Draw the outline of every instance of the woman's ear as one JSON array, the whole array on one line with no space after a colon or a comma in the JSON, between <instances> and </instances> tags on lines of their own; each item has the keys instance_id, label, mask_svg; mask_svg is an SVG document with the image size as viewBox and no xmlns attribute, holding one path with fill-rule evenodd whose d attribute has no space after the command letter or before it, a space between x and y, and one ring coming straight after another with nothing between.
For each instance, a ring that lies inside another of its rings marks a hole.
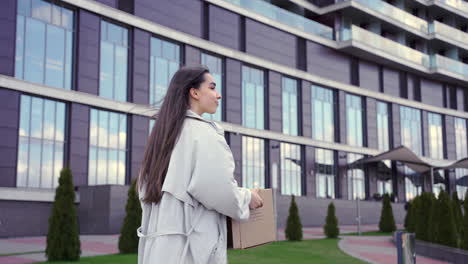
<instances>
[{"instance_id":1,"label":"woman's ear","mask_svg":"<svg viewBox=\"0 0 468 264\"><path fill-rule=\"evenodd\" d=\"M198 89L194 88L190 88L189 92L191 97L196 100L200 99L199 98L198 91Z\"/></svg>"}]
</instances>

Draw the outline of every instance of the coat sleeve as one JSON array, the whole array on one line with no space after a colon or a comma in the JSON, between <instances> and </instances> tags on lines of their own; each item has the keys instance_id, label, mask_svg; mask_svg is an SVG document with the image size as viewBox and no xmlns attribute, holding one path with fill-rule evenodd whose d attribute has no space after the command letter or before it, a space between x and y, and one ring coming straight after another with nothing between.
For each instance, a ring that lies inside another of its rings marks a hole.
<instances>
[{"instance_id":1,"label":"coat sleeve","mask_svg":"<svg viewBox=\"0 0 468 264\"><path fill-rule=\"evenodd\" d=\"M236 220L244 220L249 218L249 205L251 198L251 193L249 189L238 187L237 181L234 178L234 161L230 150L223 137L211 138L205 135L196 140L195 145L194 157L195 161L191 179L188 187L188 191L192 197L201 203L207 208L217 211Z\"/></svg>"}]
</instances>

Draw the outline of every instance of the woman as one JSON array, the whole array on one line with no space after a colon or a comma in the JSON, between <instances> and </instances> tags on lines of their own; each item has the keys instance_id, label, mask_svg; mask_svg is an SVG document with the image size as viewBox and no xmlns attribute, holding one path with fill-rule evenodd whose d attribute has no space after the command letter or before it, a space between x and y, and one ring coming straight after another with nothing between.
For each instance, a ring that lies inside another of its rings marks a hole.
<instances>
[{"instance_id":1,"label":"woman","mask_svg":"<svg viewBox=\"0 0 468 264\"><path fill-rule=\"evenodd\" d=\"M138 257L138 264L155 263L227 263L226 250L227 244L226 216L239 220L249 219L249 208L254 209L262 206L262 200L258 194L258 190L250 190L238 187L233 175L234 169L234 160L224 138L222 129L215 123L201 118L203 113L215 113L222 95L215 90L216 84L208 69L201 67L184 67L175 73L172 79L148 141L138 182L142 211L142 225L137 231L140 238Z\"/></svg>"}]
</instances>

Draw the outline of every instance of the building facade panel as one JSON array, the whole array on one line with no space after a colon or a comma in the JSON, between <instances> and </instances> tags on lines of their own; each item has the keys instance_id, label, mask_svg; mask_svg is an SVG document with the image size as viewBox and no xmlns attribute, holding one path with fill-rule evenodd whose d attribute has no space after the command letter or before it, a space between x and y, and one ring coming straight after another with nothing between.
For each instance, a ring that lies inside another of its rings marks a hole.
<instances>
[{"instance_id":1,"label":"building facade panel","mask_svg":"<svg viewBox=\"0 0 468 264\"><path fill-rule=\"evenodd\" d=\"M305 146L305 149L304 154L305 152L304 163L305 182L307 193L306 191L306 196L311 197L317 197L316 187L316 178L315 157L315 147Z\"/></svg>"},{"instance_id":2,"label":"building facade panel","mask_svg":"<svg viewBox=\"0 0 468 264\"><path fill-rule=\"evenodd\" d=\"M36 236L42 236L47 235L49 217L52 207L52 203L48 202L15 201L4 200L0 200L0 208L2 208L2 226L4 228L0 228L0 237L13 237ZM33 215L34 222L30 221Z\"/></svg>"},{"instance_id":3,"label":"building facade panel","mask_svg":"<svg viewBox=\"0 0 468 264\"><path fill-rule=\"evenodd\" d=\"M2 43L0 51L0 74L2 74L10 76L14 76L15 55L16 23L16 0L8 0L3 2L2 3L2 7L0 11L0 38Z\"/></svg>"},{"instance_id":4,"label":"building facade panel","mask_svg":"<svg viewBox=\"0 0 468 264\"><path fill-rule=\"evenodd\" d=\"M131 122L131 145L130 143L131 151L131 164L130 177L132 180L137 178L144 155L146 145L148 136L149 126L148 118L137 115L132 115Z\"/></svg>"},{"instance_id":5,"label":"building facade panel","mask_svg":"<svg viewBox=\"0 0 468 264\"><path fill-rule=\"evenodd\" d=\"M359 60L359 86L363 88L378 92L380 89L380 70L379 65L363 60Z\"/></svg>"},{"instance_id":6,"label":"building facade panel","mask_svg":"<svg viewBox=\"0 0 468 264\"><path fill-rule=\"evenodd\" d=\"M374 149L378 149L378 144L377 146L378 141L377 134L377 113L376 100L372 98L366 97L365 100L366 110L365 108L366 123L365 128L366 134L365 141L367 141L367 147Z\"/></svg>"},{"instance_id":7,"label":"building facade panel","mask_svg":"<svg viewBox=\"0 0 468 264\"><path fill-rule=\"evenodd\" d=\"M383 78L383 90L385 94L388 94L396 97L400 97L399 76L399 72L395 70L390 68L384 67L383 70L382 74Z\"/></svg>"},{"instance_id":8,"label":"building facade panel","mask_svg":"<svg viewBox=\"0 0 468 264\"><path fill-rule=\"evenodd\" d=\"M301 81L302 109L302 115L299 116L302 118L302 132L304 137L312 137L312 109L311 100L312 102L311 95L311 86L310 82L305 81Z\"/></svg>"},{"instance_id":9,"label":"building facade panel","mask_svg":"<svg viewBox=\"0 0 468 264\"><path fill-rule=\"evenodd\" d=\"M79 14L79 20L78 29L79 35L77 49L78 58L77 63L77 71L76 75L77 83L77 90L79 91L97 95L99 90L99 60L100 38L100 18L94 14L80 9Z\"/></svg>"},{"instance_id":10,"label":"building facade panel","mask_svg":"<svg viewBox=\"0 0 468 264\"><path fill-rule=\"evenodd\" d=\"M296 37L292 35L253 20L246 19L246 52L255 56L270 60L277 63L291 67L296 67Z\"/></svg>"},{"instance_id":11,"label":"building facade panel","mask_svg":"<svg viewBox=\"0 0 468 264\"><path fill-rule=\"evenodd\" d=\"M214 5L209 5L209 40L213 42L224 46L232 49L239 50L240 48L241 31L240 30L240 15L236 14Z\"/></svg>"},{"instance_id":12,"label":"building facade panel","mask_svg":"<svg viewBox=\"0 0 468 264\"><path fill-rule=\"evenodd\" d=\"M150 67L147 66L150 64L150 35L148 32L135 28L133 30L133 38L134 48L132 49L133 53L133 62L132 87L132 93L133 97L131 101L135 103L142 104L148 104L149 102L148 98L149 90L149 73Z\"/></svg>"},{"instance_id":13,"label":"building facade panel","mask_svg":"<svg viewBox=\"0 0 468 264\"><path fill-rule=\"evenodd\" d=\"M201 54L200 50L196 48L189 45L185 45L185 65L188 66L200 65L201 63Z\"/></svg>"},{"instance_id":14,"label":"building facade panel","mask_svg":"<svg viewBox=\"0 0 468 264\"><path fill-rule=\"evenodd\" d=\"M90 107L83 105L74 103L70 103L70 130L69 137L70 141L69 154L69 166L73 173L74 183L79 186L88 184L88 155L89 135L90 113Z\"/></svg>"},{"instance_id":15,"label":"building facade panel","mask_svg":"<svg viewBox=\"0 0 468 264\"><path fill-rule=\"evenodd\" d=\"M272 71L268 71L268 75L269 87L268 85L269 95L268 113L269 119L269 129L278 132L282 133L282 103L281 105L282 99L282 79L281 81L282 76L278 73Z\"/></svg>"},{"instance_id":16,"label":"building facade panel","mask_svg":"<svg viewBox=\"0 0 468 264\"><path fill-rule=\"evenodd\" d=\"M226 72L230 73L226 77L226 97L224 101L226 104L226 121L236 124L242 124L242 111L241 113L242 105L241 99L242 97L241 68L241 63L238 61L230 59L226 59Z\"/></svg>"},{"instance_id":17,"label":"building facade panel","mask_svg":"<svg viewBox=\"0 0 468 264\"><path fill-rule=\"evenodd\" d=\"M17 160L18 132L20 105L20 92L0 88L0 150L1 148L0 157L3 160L0 165L0 172L2 176L0 179L0 187L15 187L16 185Z\"/></svg>"},{"instance_id":18,"label":"building facade panel","mask_svg":"<svg viewBox=\"0 0 468 264\"><path fill-rule=\"evenodd\" d=\"M423 103L431 105L440 107L444 107L443 100L444 96L443 95L443 84L437 81L434 81L423 78L422 80L421 78L421 99Z\"/></svg>"},{"instance_id":19,"label":"building facade panel","mask_svg":"<svg viewBox=\"0 0 468 264\"><path fill-rule=\"evenodd\" d=\"M120 0L97 0L97 2L99 2L103 4L107 5L113 8L117 8L118 6L118 1Z\"/></svg>"},{"instance_id":20,"label":"building facade panel","mask_svg":"<svg viewBox=\"0 0 468 264\"><path fill-rule=\"evenodd\" d=\"M162 0L157 2L150 0L135 0L135 6L134 13L135 15L173 29L198 37L202 37L202 19L201 15L202 5L202 1L198 0L189 1L185 0Z\"/></svg>"},{"instance_id":21,"label":"building facade panel","mask_svg":"<svg viewBox=\"0 0 468 264\"><path fill-rule=\"evenodd\" d=\"M332 49L316 43L307 40L306 46L307 52L307 71L311 73L319 76L349 84L351 83L350 64L350 60L348 56L342 53L340 53Z\"/></svg>"}]
</instances>

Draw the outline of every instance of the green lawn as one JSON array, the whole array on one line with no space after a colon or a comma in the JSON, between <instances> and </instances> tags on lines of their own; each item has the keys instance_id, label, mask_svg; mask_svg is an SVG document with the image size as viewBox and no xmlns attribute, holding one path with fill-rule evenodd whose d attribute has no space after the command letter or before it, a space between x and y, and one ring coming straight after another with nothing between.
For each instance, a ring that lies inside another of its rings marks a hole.
<instances>
[{"instance_id":1,"label":"green lawn","mask_svg":"<svg viewBox=\"0 0 468 264\"><path fill-rule=\"evenodd\" d=\"M299 242L293 242L281 241L258 247L244 250L228 250L229 264L248 264L252 263L259 264L267 264L283 263L300 264L304 263L325 264L337 263L342 264L361 264L366 263L349 256L342 252L337 245L338 240L334 239L321 239L317 240L307 240ZM137 262L137 257L135 254L127 255L118 255L112 255L93 257L84 257L78 262L54 262L54 264L74 263L75 264L128 264Z\"/></svg>"}]
</instances>

